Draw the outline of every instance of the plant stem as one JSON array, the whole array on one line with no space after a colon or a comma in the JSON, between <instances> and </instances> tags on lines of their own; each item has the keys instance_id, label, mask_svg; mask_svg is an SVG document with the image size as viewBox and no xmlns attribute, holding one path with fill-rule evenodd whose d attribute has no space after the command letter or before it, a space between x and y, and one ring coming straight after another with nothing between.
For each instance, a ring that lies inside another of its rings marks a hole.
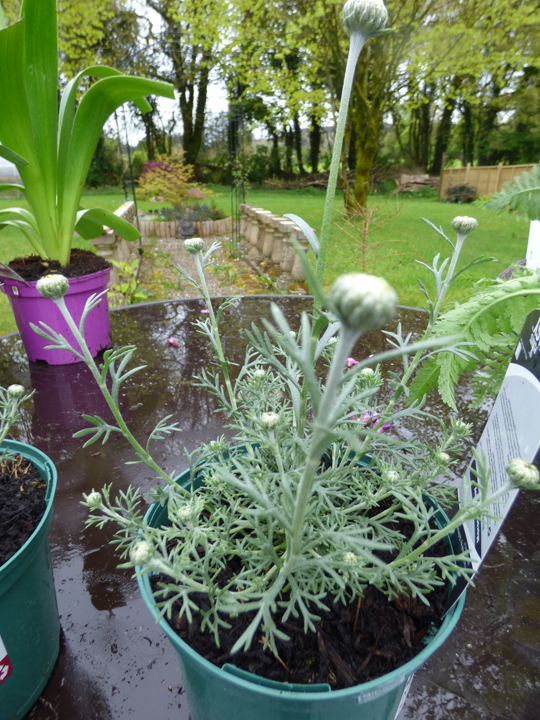
<instances>
[{"instance_id":1,"label":"plant stem","mask_svg":"<svg viewBox=\"0 0 540 720\"><path fill-rule=\"evenodd\" d=\"M302 546L303 526L305 512L312 493L313 483L323 454L328 444L332 432L327 429L328 419L332 413L332 405L335 400L337 388L342 378L347 358L354 345L362 333L358 330L342 326L337 346L328 375L325 388L315 420L315 426L301 479L298 488L291 530L290 543L288 551L289 560L295 562L300 558Z\"/></svg>"},{"instance_id":2,"label":"plant stem","mask_svg":"<svg viewBox=\"0 0 540 720\"><path fill-rule=\"evenodd\" d=\"M171 477L158 466L148 452L139 444L130 431L124 420L118 407L111 395L107 387L106 382L99 371L86 343L83 335L75 323L66 305L64 297L53 300L61 312L69 327L78 342L84 357L85 363L90 370L100 389L122 433L132 446L137 454L145 463L149 467L153 470L170 485L180 488Z\"/></svg>"},{"instance_id":3,"label":"plant stem","mask_svg":"<svg viewBox=\"0 0 540 720\"><path fill-rule=\"evenodd\" d=\"M236 400L229 376L228 364L223 351L220 338L218 326L213 309L208 290L205 278L204 270L201 263L202 252L194 256L197 269L201 283L201 288L209 313L209 318L214 331L212 336L213 340L214 348L217 354L224 378L225 383L233 411L237 412L237 405Z\"/></svg>"},{"instance_id":4,"label":"plant stem","mask_svg":"<svg viewBox=\"0 0 540 720\"><path fill-rule=\"evenodd\" d=\"M511 482L507 482L504 486L480 503L475 503L476 506L467 508L462 511L457 513L451 521L445 527L440 529L437 533L426 540L412 552L402 558L393 561L389 566L393 568L412 562L418 557L427 551L431 547L469 520L478 517L481 513L481 509L497 502L498 499L516 488Z\"/></svg>"},{"instance_id":5,"label":"plant stem","mask_svg":"<svg viewBox=\"0 0 540 720\"><path fill-rule=\"evenodd\" d=\"M327 251L332 219L336 188L340 164L348 110L357 62L367 38L358 32L353 32L351 36L339 112L334 141L330 171L324 207L319 249L317 260L316 276L319 283L323 287ZM315 299L315 307L320 309L320 304Z\"/></svg>"}]
</instances>

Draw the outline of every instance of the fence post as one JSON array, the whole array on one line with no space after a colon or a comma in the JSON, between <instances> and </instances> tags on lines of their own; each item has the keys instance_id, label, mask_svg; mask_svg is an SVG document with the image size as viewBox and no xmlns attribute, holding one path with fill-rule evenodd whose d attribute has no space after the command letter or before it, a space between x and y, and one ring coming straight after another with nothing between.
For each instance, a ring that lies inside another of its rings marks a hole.
<instances>
[{"instance_id":1,"label":"fence post","mask_svg":"<svg viewBox=\"0 0 540 720\"><path fill-rule=\"evenodd\" d=\"M496 184L496 192L498 192L501 190L500 183L500 178L503 165L501 161L498 165L497 175Z\"/></svg>"}]
</instances>

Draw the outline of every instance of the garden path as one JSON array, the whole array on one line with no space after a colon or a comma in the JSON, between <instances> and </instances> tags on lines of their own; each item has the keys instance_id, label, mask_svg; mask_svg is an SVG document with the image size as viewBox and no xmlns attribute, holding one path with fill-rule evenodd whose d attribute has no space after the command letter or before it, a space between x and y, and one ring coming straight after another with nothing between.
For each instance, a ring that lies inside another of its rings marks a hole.
<instances>
[{"instance_id":1,"label":"garden path","mask_svg":"<svg viewBox=\"0 0 540 720\"><path fill-rule=\"evenodd\" d=\"M173 265L179 264L194 278L198 277L194 259L183 247L183 241L175 238L152 238L143 240L144 255L140 275L141 288L148 296L148 300L157 300L184 299L201 296L199 291L182 278ZM263 294L275 294L279 292L275 286L276 270L272 263L266 261L258 269L249 261L245 260L230 236L205 238L205 247L209 248L213 241L218 241L222 243L221 249L216 253L214 261L206 276L210 297ZM294 294L305 294L305 289L300 285L294 285L288 292Z\"/></svg>"}]
</instances>

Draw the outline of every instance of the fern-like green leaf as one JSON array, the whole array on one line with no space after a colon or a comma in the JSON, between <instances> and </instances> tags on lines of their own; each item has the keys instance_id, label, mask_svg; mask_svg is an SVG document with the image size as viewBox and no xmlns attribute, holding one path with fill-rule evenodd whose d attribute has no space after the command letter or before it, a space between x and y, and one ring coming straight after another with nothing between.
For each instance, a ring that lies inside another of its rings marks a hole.
<instances>
[{"instance_id":1,"label":"fern-like green leaf","mask_svg":"<svg viewBox=\"0 0 540 720\"><path fill-rule=\"evenodd\" d=\"M512 182L505 183L501 191L477 200L475 204L486 209L498 212L509 210L520 216L525 215L531 220L540 220L540 164L532 168L531 172L525 172L520 176L515 177Z\"/></svg>"},{"instance_id":2,"label":"fern-like green leaf","mask_svg":"<svg viewBox=\"0 0 540 720\"><path fill-rule=\"evenodd\" d=\"M463 341L474 345L474 357L444 351L426 361L411 384L407 403L417 402L436 387L445 403L455 410L455 387L460 376L469 372L478 372L474 387L472 405L477 408L487 397L496 395L501 384L526 318L530 311L540 306L540 274L518 276L505 282L495 281L491 287L482 289L468 300L442 315L433 331L436 337L459 335Z\"/></svg>"}]
</instances>

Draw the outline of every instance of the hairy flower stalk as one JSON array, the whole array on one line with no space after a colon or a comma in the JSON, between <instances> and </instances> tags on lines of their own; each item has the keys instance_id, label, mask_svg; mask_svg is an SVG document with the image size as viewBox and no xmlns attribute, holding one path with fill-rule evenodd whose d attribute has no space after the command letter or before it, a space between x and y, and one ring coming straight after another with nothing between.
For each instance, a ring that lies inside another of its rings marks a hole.
<instances>
[{"instance_id":1,"label":"hairy flower stalk","mask_svg":"<svg viewBox=\"0 0 540 720\"><path fill-rule=\"evenodd\" d=\"M233 411L237 411L237 404L233 389L230 381L229 366L224 354L218 330L218 324L215 316L206 281L203 264L204 258L203 256L204 242L199 238L184 241L184 247L194 258L200 282L199 287L205 300L209 315L210 325L213 330L212 337L212 342L214 346L223 375L229 398Z\"/></svg>"},{"instance_id":2,"label":"hairy flower stalk","mask_svg":"<svg viewBox=\"0 0 540 720\"><path fill-rule=\"evenodd\" d=\"M7 435L11 426L15 423L20 416L19 406L33 395L33 391L27 394L24 387L18 384L14 384L5 389L0 386L0 446Z\"/></svg>"},{"instance_id":3,"label":"hairy flower stalk","mask_svg":"<svg viewBox=\"0 0 540 720\"><path fill-rule=\"evenodd\" d=\"M350 34L350 43L340 102L338 118L336 129L322 223L316 273L317 281L322 287L324 280L328 243L330 234L337 182L341 160L346 123L357 62L363 48L368 39L375 37L383 32L388 16L383 0L347 0L343 10L343 20L345 28Z\"/></svg>"},{"instance_id":4,"label":"hairy flower stalk","mask_svg":"<svg viewBox=\"0 0 540 720\"><path fill-rule=\"evenodd\" d=\"M327 419L332 417L332 407L336 397L338 387L343 377L343 369L355 344L364 332L383 326L392 319L396 311L397 303L397 295L392 287L382 279L358 273L351 273L337 279L332 287L331 298L339 314L342 325L336 350L328 374L322 398L315 420L314 429L304 470L297 494L292 526L289 561L299 559L302 547L302 531L305 512L312 493L313 484L322 456L331 440L333 428Z\"/></svg>"},{"instance_id":5,"label":"hairy flower stalk","mask_svg":"<svg viewBox=\"0 0 540 720\"><path fill-rule=\"evenodd\" d=\"M130 443L139 457L164 480L170 485L175 485L174 480L156 464L149 452L142 447L134 437L125 422L119 409L118 404L113 398L106 384L106 376L101 373L98 368L85 340L84 336L74 321L66 305L63 295L68 287L57 279L64 276L49 276L38 281L37 288L42 295L51 299L60 311L79 345L80 352L70 347L71 352L84 361L97 383L122 433ZM99 301L100 295L92 297L86 307L80 324L83 325L89 307L93 307L92 302ZM36 331L41 332L36 326L32 326Z\"/></svg>"}]
</instances>

